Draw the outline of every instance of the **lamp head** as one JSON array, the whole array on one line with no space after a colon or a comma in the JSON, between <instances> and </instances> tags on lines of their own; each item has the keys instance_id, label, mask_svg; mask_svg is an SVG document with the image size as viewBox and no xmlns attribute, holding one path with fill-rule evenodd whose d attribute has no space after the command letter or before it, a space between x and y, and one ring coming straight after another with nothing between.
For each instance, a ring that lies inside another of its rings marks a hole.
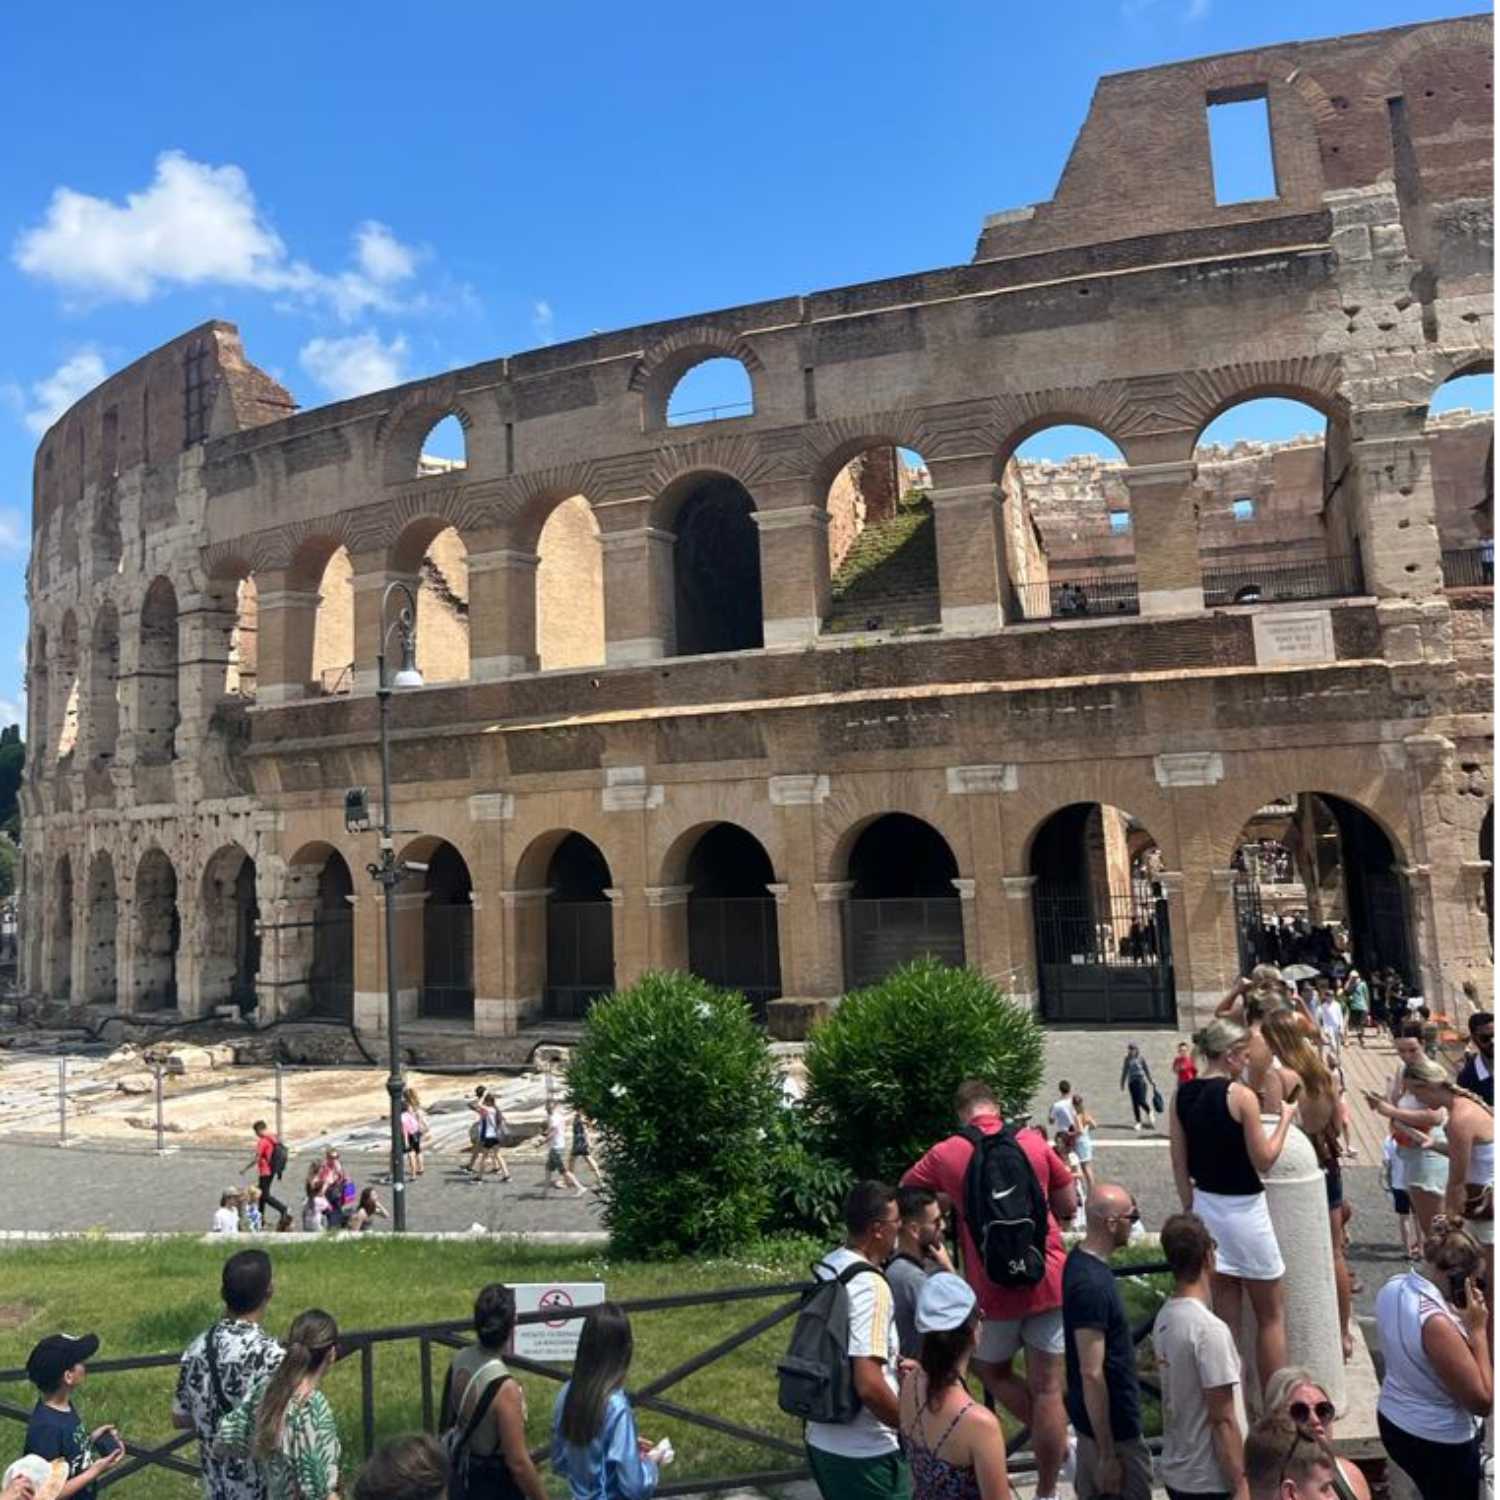
<instances>
[{"instance_id":1,"label":"lamp head","mask_svg":"<svg viewBox=\"0 0 1500 1500\"><path fill-rule=\"evenodd\" d=\"M420 687L424 685L423 677L417 667L415 657L415 634L410 628L404 628L404 621L401 633L401 664L391 680L391 686L395 688L407 688Z\"/></svg>"}]
</instances>

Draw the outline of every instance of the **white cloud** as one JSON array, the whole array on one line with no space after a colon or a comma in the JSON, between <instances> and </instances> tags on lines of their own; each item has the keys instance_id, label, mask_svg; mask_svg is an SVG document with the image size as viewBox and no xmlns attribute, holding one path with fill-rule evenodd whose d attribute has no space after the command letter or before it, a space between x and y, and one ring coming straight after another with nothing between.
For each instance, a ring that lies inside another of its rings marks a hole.
<instances>
[{"instance_id":1,"label":"white cloud","mask_svg":"<svg viewBox=\"0 0 1500 1500\"><path fill-rule=\"evenodd\" d=\"M0 698L0 728L7 728L13 725L24 725L25 721L24 694L21 702Z\"/></svg>"},{"instance_id":2,"label":"white cloud","mask_svg":"<svg viewBox=\"0 0 1500 1500\"><path fill-rule=\"evenodd\" d=\"M405 364L408 348L405 338L397 335L388 345L373 331L342 338L317 337L305 344L299 352L299 360L304 370L334 399L345 399L399 384L405 377Z\"/></svg>"},{"instance_id":3,"label":"white cloud","mask_svg":"<svg viewBox=\"0 0 1500 1500\"><path fill-rule=\"evenodd\" d=\"M0 552L17 552L26 550L29 544L29 536L22 515L12 507L0 508Z\"/></svg>"},{"instance_id":4,"label":"white cloud","mask_svg":"<svg viewBox=\"0 0 1500 1500\"><path fill-rule=\"evenodd\" d=\"M5 403L20 413L25 426L36 436L41 436L67 409L101 382L107 374L107 368L101 355L93 349L86 348L77 352L50 374L31 384L28 392L15 383L8 383L0 393ZM0 546L5 545L3 538L3 522L0 522Z\"/></svg>"},{"instance_id":5,"label":"white cloud","mask_svg":"<svg viewBox=\"0 0 1500 1500\"><path fill-rule=\"evenodd\" d=\"M127 194L123 204L60 187L55 190L42 222L22 232L14 245L13 258L19 269L84 299L141 302L170 287L210 284L249 288L330 306L341 319L349 322L370 310L394 311L402 306L395 290L413 277L425 252L401 242L386 225L367 219L354 231L353 267L328 275L293 257L261 209L244 171L232 164L216 166L192 160L178 150L159 155L153 179L145 190Z\"/></svg>"},{"instance_id":6,"label":"white cloud","mask_svg":"<svg viewBox=\"0 0 1500 1500\"><path fill-rule=\"evenodd\" d=\"M555 336L555 323L553 310L549 302L545 299L534 302L532 313L532 325L535 335L542 344L552 344Z\"/></svg>"}]
</instances>

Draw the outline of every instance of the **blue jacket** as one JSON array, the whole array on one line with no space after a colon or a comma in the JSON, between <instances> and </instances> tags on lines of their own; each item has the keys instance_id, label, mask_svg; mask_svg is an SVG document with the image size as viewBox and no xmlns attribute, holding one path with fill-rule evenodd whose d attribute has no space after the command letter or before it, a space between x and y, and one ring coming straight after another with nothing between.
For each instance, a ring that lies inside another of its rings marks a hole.
<instances>
[{"instance_id":1,"label":"blue jacket","mask_svg":"<svg viewBox=\"0 0 1500 1500\"><path fill-rule=\"evenodd\" d=\"M639 1455L637 1427L632 1409L622 1390L612 1392L606 1403L602 1428L586 1449L566 1442L561 1435L561 1415L572 1382L563 1385L554 1405L551 1461L554 1471L568 1480L573 1500L648 1500L654 1493L660 1478L657 1464Z\"/></svg>"}]
</instances>

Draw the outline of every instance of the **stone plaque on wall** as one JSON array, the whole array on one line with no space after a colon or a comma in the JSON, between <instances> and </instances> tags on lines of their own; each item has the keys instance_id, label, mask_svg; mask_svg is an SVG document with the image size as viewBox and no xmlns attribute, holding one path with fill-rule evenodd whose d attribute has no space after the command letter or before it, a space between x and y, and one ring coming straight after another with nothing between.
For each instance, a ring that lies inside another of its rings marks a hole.
<instances>
[{"instance_id":1,"label":"stone plaque on wall","mask_svg":"<svg viewBox=\"0 0 1500 1500\"><path fill-rule=\"evenodd\" d=\"M1336 659L1331 616L1327 609L1303 612L1257 614L1251 618L1257 665L1272 665L1323 662Z\"/></svg>"}]
</instances>

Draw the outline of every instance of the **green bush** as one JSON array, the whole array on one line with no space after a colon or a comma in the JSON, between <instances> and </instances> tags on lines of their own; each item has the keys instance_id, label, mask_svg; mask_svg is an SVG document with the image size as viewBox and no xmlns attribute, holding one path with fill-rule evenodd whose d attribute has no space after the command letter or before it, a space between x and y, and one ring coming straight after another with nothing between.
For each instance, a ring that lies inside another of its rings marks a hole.
<instances>
[{"instance_id":1,"label":"green bush","mask_svg":"<svg viewBox=\"0 0 1500 1500\"><path fill-rule=\"evenodd\" d=\"M951 968L931 959L921 959L898 970L878 985L846 995L834 1015L814 1031L807 1048L808 1104L813 1120L839 1159L860 1177L873 1176L892 1182L936 1141L954 1130L952 1099L958 1083L980 1077L994 1087L1007 1117L1023 1112L1043 1076L1044 1033L1028 1010L1012 1002L989 980L969 968Z\"/></svg>"},{"instance_id":2,"label":"green bush","mask_svg":"<svg viewBox=\"0 0 1500 1500\"><path fill-rule=\"evenodd\" d=\"M766 1159L782 1105L779 1072L743 997L681 973L649 973L631 987L593 1005L569 1067L568 1095L597 1124L605 1167L604 1214L616 1254L656 1258L688 1253L730 1251L761 1234L772 1206Z\"/></svg>"},{"instance_id":3,"label":"green bush","mask_svg":"<svg viewBox=\"0 0 1500 1500\"><path fill-rule=\"evenodd\" d=\"M768 1165L771 1195L771 1216L767 1227L772 1233L809 1235L825 1244L831 1238L843 1238L843 1203L855 1179L853 1172L830 1152L822 1133L815 1128L805 1107L798 1105L782 1109L771 1133Z\"/></svg>"}]
</instances>

